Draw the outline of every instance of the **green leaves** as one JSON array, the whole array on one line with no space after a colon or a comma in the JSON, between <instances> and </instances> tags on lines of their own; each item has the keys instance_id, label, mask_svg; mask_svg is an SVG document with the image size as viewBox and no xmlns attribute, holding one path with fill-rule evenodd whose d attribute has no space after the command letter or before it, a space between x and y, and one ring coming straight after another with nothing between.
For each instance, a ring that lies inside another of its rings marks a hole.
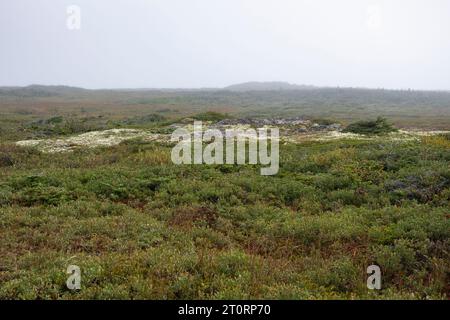
<instances>
[{"instance_id":1,"label":"green leaves","mask_svg":"<svg viewBox=\"0 0 450 320\"><path fill-rule=\"evenodd\" d=\"M342 132L349 132L359 134L372 135L370 134L379 135L385 134L397 131L392 125L388 123L387 119L379 116L376 120L370 121L359 121L351 124L346 127Z\"/></svg>"}]
</instances>

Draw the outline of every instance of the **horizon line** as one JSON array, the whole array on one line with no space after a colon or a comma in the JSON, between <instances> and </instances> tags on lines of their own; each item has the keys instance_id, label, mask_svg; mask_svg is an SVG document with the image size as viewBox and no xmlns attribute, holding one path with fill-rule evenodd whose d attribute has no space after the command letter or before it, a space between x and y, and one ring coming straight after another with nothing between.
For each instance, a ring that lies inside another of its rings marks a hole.
<instances>
[{"instance_id":1,"label":"horizon line","mask_svg":"<svg viewBox=\"0 0 450 320\"><path fill-rule=\"evenodd\" d=\"M371 90L402 91L441 92L450 92L450 89L431 89L409 88L398 88L376 87L354 86L342 86L338 85L332 86L325 86L293 83L285 81L247 81L243 82L237 83L221 87L220 86L210 87L205 86L197 87L94 87L87 87L75 85L61 84L48 84L32 83L25 85L0 85L0 89L9 89L26 88L35 86L48 87L63 87L80 89L90 91L98 91L143 90L155 91L162 90L191 91L212 90L227 90L228 87L254 83L257 84L280 83L293 86L304 87L303 89L298 88L288 89L290 88L275 89L239 90L243 91L290 91L322 89L348 89Z\"/></svg>"}]
</instances>

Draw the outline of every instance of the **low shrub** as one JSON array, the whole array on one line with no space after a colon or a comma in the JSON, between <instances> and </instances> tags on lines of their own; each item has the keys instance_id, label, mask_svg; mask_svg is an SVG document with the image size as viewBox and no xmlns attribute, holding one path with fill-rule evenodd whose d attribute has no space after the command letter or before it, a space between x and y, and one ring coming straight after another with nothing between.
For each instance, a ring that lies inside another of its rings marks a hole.
<instances>
[{"instance_id":1,"label":"low shrub","mask_svg":"<svg viewBox=\"0 0 450 320\"><path fill-rule=\"evenodd\" d=\"M195 120L206 121L218 121L231 118L230 117L228 114L217 113L219 112L207 111L209 112L200 113L193 116L193 117Z\"/></svg>"},{"instance_id":2,"label":"low shrub","mask_svg":"<svg viewBox=\"0 0 450 320\"><path fill-rule=\"evenodd\" d=\"M388 133L398 131L392 125L388 123L386 119L379 116L376 120L366 121L360 121L352 123L345 128L342 132L347 132L359 134L370 135L380 135Z\"/></svg>"}]
</instances>

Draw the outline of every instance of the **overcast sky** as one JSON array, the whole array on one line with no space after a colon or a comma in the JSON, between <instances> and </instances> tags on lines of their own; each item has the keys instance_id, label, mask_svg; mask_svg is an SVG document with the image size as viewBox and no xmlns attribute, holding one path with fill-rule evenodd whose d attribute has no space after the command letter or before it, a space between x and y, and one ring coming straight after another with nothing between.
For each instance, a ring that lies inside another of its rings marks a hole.
<instances>
[{"instance_id":1,"label":"overcast sky","mask_svg":"<svg viewBox=\"0 0 450 320\"><path fill-rule=\"evenodd\" d=\"M219 87L246 81L277 81L324 86L349 86L381 88L450 89L450 1L444 0L180 0L0 0L0 85L61 84L92 88L205 87ZM81 11L80 29L77 29L77 12L67 13L68 5L77 5Z\"/></svg>"}]
</instances>

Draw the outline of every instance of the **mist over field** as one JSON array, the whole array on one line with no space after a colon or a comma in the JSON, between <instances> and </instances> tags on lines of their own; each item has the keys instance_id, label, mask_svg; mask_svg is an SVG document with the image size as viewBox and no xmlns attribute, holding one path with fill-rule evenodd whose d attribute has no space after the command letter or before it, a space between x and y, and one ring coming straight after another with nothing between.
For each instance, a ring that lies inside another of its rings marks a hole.
<instances>
[{"instance_id":1,"label":"mist over field","mask_svg":"<svg viewBox=\"0 0 450 320\"><path fill-rule=\"evenodd\" d=\"M450 90L450 44L448 40L450 27L450 3L445 0L424 1L420 0L344 0L339 2L330 0L232 0L228 1L214 0L136 0L132 1L82 0L73 1L59 0L17 0L0 2L0 36L2 43L0 53L0 86L42 84L79 86L89 88L187 88L222 87L248 81L285 81L304 85L404 89ZM67 7L75 4L80 10L80 29L69 29Z\"/></svg>"}]
</instances>

